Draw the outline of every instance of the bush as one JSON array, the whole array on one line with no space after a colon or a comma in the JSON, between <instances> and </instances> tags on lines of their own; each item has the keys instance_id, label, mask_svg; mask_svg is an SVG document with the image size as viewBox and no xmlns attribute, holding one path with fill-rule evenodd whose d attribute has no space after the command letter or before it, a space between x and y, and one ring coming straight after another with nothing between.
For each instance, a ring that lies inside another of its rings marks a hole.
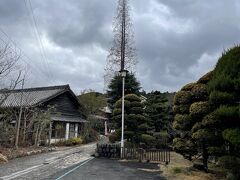
<instances>
[{"instance_id":1,"label":"bush","mask_svg":"<svg viewBox=\"0 0 240 180\"><path fill-rule=\"evenodd\" d=\"M207 115L203 118L202 123L203 126L214 127L221 126L220 122L218 121L220 121L217 117L215 112L213 112Z\"/></svg>"},{"instance_id":2,"label":"bush","mask_svg":"<svg viewBox=\"0 0 240 180\"><path fill-rule=\"evenodd\" d=\"M98 141L99 136L98 132L93 129L90 129L88 133L83 135L83 143L85 144L96 141L97 139Z\"/></svg>"},{"instance_id":3,"label":"bush","mask_svg":"<svg viewBox=\"0 0 240 180\"><path fill-rule=\"evenodd\" d=\"M118 133L112 133L109 137L110 144L111 143L115 143L116 141L120 141L120 139L117 134Z\"/></svg>"},{"instance_id":4,"label":"bush","mask_svg":"<svg viewBox=\"0 0 240 180\"><path fill-rule=\"evenodd\" d=\"M138 129L141 131L148 131L146 130L150 127L146 124L148 123L144 123L140 125L139 124Z\"/></svg>"},{"instance_id":5,"label":"bush","mask_svg":"<svg viewBox=\"0 0 240 180\"><path fill-rule=\"evenodd\" d=\"M219 118L224 119L229 119L227 120L235 119L239 119L239 107L235 106L223 106L219 107L219 108L215 110L215 113Z\"/></svg>"},{"instance_id":6,"label":"bush","mask_svg":"<svg viewBox=\"0 0 240 180\"><path fill-rule=\"evenodd\" d=\"M192 119L189 115L185 114L184 115L178 114L176 114L174 118L173 126L175 129L182 130L186 130L190 128L192 123L193 123Z\"/></svg>"},{"instance_id":7,"label":"bush","mask_svg":"<svg viewBox=\"0 0 240 180\"><path fill-rule=\"evenodd\" d=\"M182 152L186 150L186 141L180 138L174 138L173 141L173 147L176 152Z\"/></svg>"},{"instance_id":8,"label":"bush","mask_svg":"<svg viewBox=\"0 0 240 180\"><path fill-rule=\"evenodd\" d=\"M196 122L192 128L191 132L193 133L197 131L203 127L201 122L197 122L197 124Z\"/></svg>"},{"instance_id":9,"label":"bush","mask_svg":"<svg viewBox=\"0 0 240 180\"><path fill-rule=\"evenodd\" d=\"M196 84L197 83L191 83L187 84L181 88L181 91L191 91L192 89Z\"/></svg>"},{"instance_id":10,"label":"bush","mask_svg":"<svg viewBox=\"0 0 240 180\"><path fill-rule=\"evenodd\" d=\"M190 104L192 100L192 97L191 92L187 91L180 91L176 93L174 97L174 104L177 105L186 104Z\"/></svg>"},{"instance_id":11,"label":"bush","mask_svg":"<svg viewBox=\"0 0 240 180\"><path fill-rule=\"evenodd\" d=\"M11 141L12 143L15 137L15 130L14 126L11 125L7 123L3 122L1 123L0 121L0 147L2 146L6 147L10 147L12 146Z\"/></svg>"},{"instance_id":12,"label":"bush","mask_svg":"<svg viewBox=\"0 0 240 180\"><path fill-rule=\"evenodd\" d=\"M133 101L135 102L131 102L130 105L132 107L141 107L142 109L142 105L143 106L141 102L139 102Z\"/></svg>"},{"instance_id":13,"label":"bush","mask_svg":"<svg viewBox=\"0 0 240 180\"><path fill-rule=\"evenodd\" d=\"M191 116L198 118L201 118L202 117L211 111L211 108L208 102L204 101L200 102L197 102L193 103L190 107L190 112Z\"/></svg>"},{"instance_id":14,"label":"bush","mask_svg":"<svg viewBox=\"0 0 240 180\"><path fill-rule=\"evenodd\" d=\"M121 99L117 101L114 106L116 108L121 109L122 105L122 99ZM130 102L129 101L125 99L124 102L124 106L125 108L130 107Z\"/></svg>"},{"instance_id":15,"label":"bush","mask_svg":"<svg viewBox=\"0 0 240 180\"><path fill-rule=\"evenodd\" d=\"M174 105L173 108L174 113L179 114L188 114L189 112L190 105L188 104L184 105Z\"/></svg>"},{"instance_id":16,"label":"bush","mask_svg":"<svg viewBox=\"0 0 240 180\"><path fill-rule=\"evenodd\" d=\"M237 129L227 129L223 131L223 138L229 142L234 146L239 148L240 146L240 129L236 128Z\"/></svg>"},{"instance_id":17,"label":"bush","mask_svg":"<svg viewBox=\"0 0 240 180\"><path fill-rule=\"evenodd\" d=\"M129 94L125 96L125 99L131 102L136 101L137 102L141 102L141 99L135 94Z\"/></svg>"},{"instance_id":18,"label":"bush","mask_svg":"<svg viewBox=\"0 0 240 180\"><path fill-rule=\"evenodd\" d=\"M196 84L192 89L192 95L195 101L200 101L207 100L208 98L208 94L207 85L203 84Z\"/></svg>"},{"instance_id":19,"label":"bush","mask_svg":"<svg viewBox=\"0 0 240 180\"><path fill-rule=\"evenodd\" d=\"M136 114L142 114L143 113L143 109L140 107L132 107L131 109L131 113Z\"/></svg>"},{"instance_id":20,"label":"bush","mask_svg":"<svg viewBox=\"0 0 240 180\"><path fill-rule=\"evenodd\" d=\"M81 137L73 137L75 138L71 138L67 140L65 144L67 145L65 146L72 146L79 145L83 143L83 141Z\"/></svg>"},{"instance_id":21,"label":"bush","mask_svg":"<svg viewBox=\"0 0 240 180\"><path fill-rule=\"evenodd\" d=\"M192 134L192 138L196 140L200 140L200 141L204 140L207 141L205 140L209 141L214 140L216 137L214 133L215 132L208 129L200 129L198 130L194 133Z\"/></svg>"},{"instance_id":22,"label":"bush","mask_svg":"<svg viewBox=\"0 0 240 180\"><path fill-rule=\"evenodd\" d=\"M210 97L209 98L211 103L217 105L231 104L234 103L235 99L235 96L232 94L226 92L214 91L210 94Z\"/></svg>"},{"instance_id":23,"label":"bush","mask_svg":"<svg viewBox=\"0 0 240 180\"><path fill-rule=\"evenodd\" d=\"M224 156L219 158L219 165L225 169L230 173L232 174L232 178L237 180L238 179L240 178L240 170L239 172L240 166L240 160L237 158L233 156Z\"/></svg>"},{"instance_id":24,"label":"bush","mask_svg":"<svg viewBox=\"0 0 240 180\"><path fill-rule=\"evenodd\" d=\"M113 116L121 115L122 111L120 108L115 108L113 111Z\"/></svg>"},{"instance_id":25,"label":"bush","mask_svg":"<svg viewBox=\"0 0 240 180\"><path fill-rule=\"evenodd\" d=\"M211 71L209 72L200 78L197 82L198 83L206 84L207 83L212 79L213 75L213 71Z\"/></svg>"},{"instance_id":26,"label":"bush","mask_svg":"<svg viewBox=\"0 0 240 180\"><path fill-rule=\"evenodd\" d=\"M150 147L148 146L153 147L156 139L154 137L147 134L142 134L141 137L141 141L147 145L148 147Z\"/></svg>"}]
</instances>

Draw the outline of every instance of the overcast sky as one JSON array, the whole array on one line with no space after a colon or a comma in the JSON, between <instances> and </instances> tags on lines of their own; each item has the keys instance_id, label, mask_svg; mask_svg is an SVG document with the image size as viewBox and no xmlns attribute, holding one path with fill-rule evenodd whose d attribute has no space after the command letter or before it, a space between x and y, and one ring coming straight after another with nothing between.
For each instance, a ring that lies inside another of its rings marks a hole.
<instances>
[{"instance_id":1,"label":"overcast sky","mask_svg":"<svg viewBox=\"0 0 240 180\"><path fill-rule=\"evenodd\" d=\"M112 21L116 10L117 0L31 0L33 11L43 47L41 48L34 29L30 5L28 1L20 0L0 0L0 38L9 41L9 36L24 52L23 61L28 67L27 87L69 84L77 94L84 89L93 89L102 92L104 87L103 79L104 69L109 48L111 47L112 35ZM134 25L136 47L138 50L138 58L137 77L140 82L142 87L147 91L155 90L166 91L177 91L185 84L196 80L202 75L206 73L214 67L223 50L231 47L235 44L239 44L240 40L240 0L130 0L132 20ZM41 51L45 52L46 58L42 58ZM7 33L8 37L2 32Z\"/></svg>"}]
</instances>

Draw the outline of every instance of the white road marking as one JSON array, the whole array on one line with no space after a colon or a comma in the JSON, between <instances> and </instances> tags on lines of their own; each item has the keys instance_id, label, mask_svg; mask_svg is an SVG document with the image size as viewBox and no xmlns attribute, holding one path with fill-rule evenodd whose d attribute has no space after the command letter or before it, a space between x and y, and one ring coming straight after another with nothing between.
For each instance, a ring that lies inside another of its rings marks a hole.
<instances>
[{"instance_id":1,"label":"white road marking","mask_svg":"<svg viewBox=\"0 0 240 180\"><path fill-rule=\"evenodd\" d=\"M85 161L79 165L72 169L67 172L61 176L56 179L57 180L59 180L71 173L78 169L79 168L93 159L95 158L93 157L91 158L90 158Z\"/></svg>"},{"instance_id":2,"label":"white road marking","mask_svg":"<svg viewBox=\"0 0 240 180\"><path fill-rule=\"evenodd\" d=\"M20 176L28 173L44 165L42 163L41 165L37 165L26 169L24 170L13 173L10 175L5 176L1 177L0 178L0 179L5 180L10 180Z\"/></svg>"}]
</instances>

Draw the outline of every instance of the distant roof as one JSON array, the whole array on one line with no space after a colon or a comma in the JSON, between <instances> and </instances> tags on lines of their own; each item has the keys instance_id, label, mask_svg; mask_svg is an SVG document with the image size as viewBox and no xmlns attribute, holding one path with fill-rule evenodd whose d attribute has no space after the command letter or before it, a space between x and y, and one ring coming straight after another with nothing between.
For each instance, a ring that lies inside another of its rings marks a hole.
<instances>
[{"instance_id":1,"label":"distant roof","mask_svg":"<svg viewBox=\"0 0 240 180\"><path fill-rule=\"evenodd\" d=\"M101 109L102 112L111 114L112 112L108 106L105 107Z\"/></svg>"},{"instance_id":2,"label":"distant roof","mask_svg":"<svg viewBox=\"0 0 240 180\"><path fill-rule=\"evenodd\" d=\"M75 95L71 90L69 86L70 85L62 85L60 86L38 87L36 88L19 89L13 90L5 90L7 89L0 90L0 107L4 108L11 107L21 107L19 106L28 107L37 106L61 94L65 92L69 91L76 100L77 100L76 96Z\"/></svg>"},{"instance_id":3,"label":"distant roof","mask_svg":"<svg viewBox=\"0 0 240 180\"><path fill-rule=\"evenodd\" d=\"M70 116L64 116L60 115L62 116L51 116L51 119L54 121L69 122L87 122L87 121L81 118L82 117Z\"/></svg>"}]
</instances>

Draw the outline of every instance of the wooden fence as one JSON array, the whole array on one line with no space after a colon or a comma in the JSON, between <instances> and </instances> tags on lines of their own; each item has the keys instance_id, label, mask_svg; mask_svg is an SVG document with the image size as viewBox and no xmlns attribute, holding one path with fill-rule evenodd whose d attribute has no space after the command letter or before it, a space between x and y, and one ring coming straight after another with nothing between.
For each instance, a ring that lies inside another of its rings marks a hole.
<instances>
[{"instance_id":1,"label":"wooden fence","mask_svg":"<svg viewBox=\"0 0 240 180\"><path fill-rule=\"evenodd\" d=\"M170 150L168 149L151 149L133 148L124 148L123 151L123 157L124 159L133 160L157 162L162 162L169 163L170 161ZM103 144L99 145L98 143L97 148L97 150L99 157L116 158L120 158L121 156L121 148L119 145Z\"/></svg>"}]
</instances>

